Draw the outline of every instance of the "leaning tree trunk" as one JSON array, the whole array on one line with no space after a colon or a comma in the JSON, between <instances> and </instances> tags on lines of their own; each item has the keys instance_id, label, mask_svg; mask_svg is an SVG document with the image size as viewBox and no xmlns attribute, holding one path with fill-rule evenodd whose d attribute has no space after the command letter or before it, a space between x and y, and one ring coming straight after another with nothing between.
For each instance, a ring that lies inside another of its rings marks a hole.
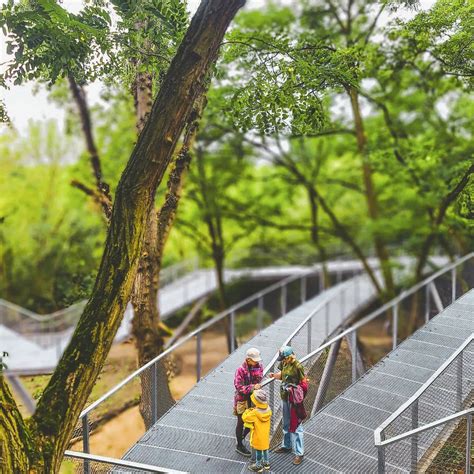
<instances>
[{"instance_id":1,"label":"leaning tree trunk","mask_svg":"<svg viewBox=\"0 0 474 474\"><path fill-rule=\"evenodd\" d=\"M352 87L348 87L348 93L350 98L356 132L358 150L362 158L362 164L363 180L365 188L365 194L367 202L369 217L375 224L379 216L377 201L377 197L375 192L372 174L372 168L368 160L366 146L366 138L363 121L360 108L358 91ZM385 284L385 296L389 298L395 294L395 290L392 271L389 259L389 255L382 237L376 228L373 235L376 253L380 262Z\"/></svg>"},{"instance_id":2,"label":"leaning tree trunk","mask_svg":"<svg viewBox=\"0 0 474 474\"><path fill-rule=\"evenodd\" d=\"M11 451L3 466L6 472L57 472L79 415L103 366L131 295L148 217L154 203L155 191L169 164L196 97L201 93L204 78L214 62L225 31L238 9L244 4L243 0L204 0L199 7L171 64L144 130L140 136L118 185L103 256L92 293L69 344L39 401L34 415L25 424L3 378L0 374L0 426L9 428L0 430L0 443Z\"/></svg>"}]
</instances>

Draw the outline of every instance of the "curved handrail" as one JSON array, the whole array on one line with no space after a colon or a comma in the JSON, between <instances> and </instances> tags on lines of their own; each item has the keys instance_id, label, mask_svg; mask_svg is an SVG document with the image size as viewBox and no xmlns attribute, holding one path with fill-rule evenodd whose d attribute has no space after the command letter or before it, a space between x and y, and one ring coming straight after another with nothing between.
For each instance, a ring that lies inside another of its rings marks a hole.
<instances>
[{"instance_id":1,"label":"curved handrail","mask_svg":"<svg viewBox=\"0 0 474 474\"><path fill-rule=\"evenodd\" d=\"M413 294L421 288L435 280L435 279L460 265L474 256L474 252L472 252L441 269L412 287L408 290L404 290L397 296L350 327L329 341L310 353L300 360L302 363L308 360L330 346L335 342L350 334L374 319L394 306L398 304L407 297Z\"/></svg>"},{"instance_id":2,"label":"curved handrail","mask_svg":"<svg viewBox=\"0 0 474 474\"><path fill-rule=\"evenodd\" d=\"M416 393L412 396L374 430L374 441L376 446L379 446L383 444L391 444L384 442L387 440L382 441L381 436L383 430L409 407L420 397L459 355L474 339L474 331L445 362L441 365L419 389L415 392Z\"/></svg>"},{"instance_id":3,"label":"curved handrail","mask_svg":"<svg viewBox=\"0 0 474 474\"><path fill-rule=\"evenodd\" d=\"M262 291L260 291L237 303L225 310L219 313L208 321L202 324L197 328L181 338L166 350L131 374L97 400L90 405L81 412L80 419L86 415L108 398L119 390L134 378L178 348L193 338L197 335L225 318L242 307L259 298L298 279L312 274L321 271L321 264L317 264L305 272L290 276L274 284Z\"/></svg>"},{"instance_id":4,"label":"curved handrail","mask_svg":"<svg viewBox=\"0 0 474 474\"><path fill-rule=\"evenodd\" d=\"M423 280L407 290L402 291L399 295L388 302L336 336L299 360L303 363L319 354L326 349L339 340L347 336L399 303L407 297L413 294L421 288L430 283L440 276L452 270L468 260L474 257L474 251L437 271L432 275ZM264 374L268 372L277 360L278 354L277 352L265 369ZM293 338L297 331L294 331L289 338L285 341L285 346ZM266 385L275 380L273 378L263 381L262 386ZM300 324L298 330L302 329ZM317 310L321 309L320 305ZM306 323L309 318L304 321Z\"/></svg>"}]
</instances>

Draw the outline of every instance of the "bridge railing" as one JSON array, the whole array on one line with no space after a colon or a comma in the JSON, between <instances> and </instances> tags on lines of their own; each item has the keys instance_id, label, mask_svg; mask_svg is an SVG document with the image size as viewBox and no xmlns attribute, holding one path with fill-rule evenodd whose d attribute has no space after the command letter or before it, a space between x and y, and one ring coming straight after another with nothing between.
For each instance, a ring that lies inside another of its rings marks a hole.
<instances>
[{"instance_id":1,"label":"bridge railing","mask_svg":"<svg viewBox=\"0 0 474 474\"><path fill-rule=\"evenodd\" d=\"M423 471L428 467L438 472L454 472L466 465L466 472L470 472L471 452L472 408L474 401L474 332L460 346L446 361L422 386L414 395L380 425L374 432L374 440L378 453L378 471L384 473L388 463L413 472ZM464 427L460 430L459 423L464 423ZM463 450L467 444L469 449Z\"/></svg>"},{"instance_id":2,"label":"bridge railing","mask_svg":"<svg viewBox=\"0 0 474 474\"><path fill-rule=\"evenodd\" d=\"M163 379L163 370L186 370L197 382L210 370L226 359L237 347L253 337L259 331L270 323L316 295L324 289L322 266L318 265L304 273L291 276L260 291L220 313L180 339L158 356L131 374L84 410L73 435L74 439L81 438L84 452L90 452L89 438L92 430L112 413L138 404L147 426L151 426L169 406L169 401L160 383ZM331 284L336 284L359 273L362 267L352 264L331 274ZM191 380L188 389L195 384ZM342 290L339 297L345 297ZM204 343L207 349L203 352Z\"/></svg>"},{"instance_id":3,"label":"bridge railing","mask_svg":"<svg viewBox=\"0 0 474 474\"><path fill-rule=\"evenodd\" d=\"M308 334L311 323L317 318L324 318L326 313L331 310L330 301L315 309L314 313L289 335L285 344L294 345L296 354L310 375L310 383L316 392L310 409L312 415L353 383L373 365L397 347L400 342L426 323L436 314L474 286L474 251L446 266L383 305L314 350L308 345L304 347L304 335ZM270 392L270 399L274 413L279 414L278 393L279 384L272 384L267 387ZM277 353L265 369L265 374L278 371ZM363 359L359 348L368 348L378 341L382 342ZM274 379L267 379L263 384L268 385ZM385 385L384 390L390 390L390 385Z\"/></svg>"},{"instance_id":4,"label":"bridge railing","mask_svg":"<svg viewBox=\"0 0 474 474\"><path fill-rule=\"evenodd\" d=\"M114 472L121 473L125 472L128 473L147 474L151 473L172 474L186 474L180 471L164 468L152 465L108 457L82 453L68 450L64 454L61 472L80 472L85 474L100 473L107 473Z\"/></svg>"}]
</instances>

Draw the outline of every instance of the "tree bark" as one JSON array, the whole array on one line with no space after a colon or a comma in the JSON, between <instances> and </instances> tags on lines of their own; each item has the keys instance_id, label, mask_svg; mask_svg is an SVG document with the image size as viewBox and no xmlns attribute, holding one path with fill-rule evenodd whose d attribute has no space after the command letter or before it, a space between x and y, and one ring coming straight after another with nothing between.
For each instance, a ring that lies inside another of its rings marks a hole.
<instances>
[{"instance_id":1,"label":"tree bark","mask_svg":"<svg viewBox=\"0 0 474 474\"><path fill-rule=\"evenodd\" d=\"M347 90L351 103L355 126L358 150L362 158L362 170L365 189L365 194L367 202L369 218L375 223L377 222L379 215L376 195L372 177L372 169L367 157L366 144L367 140L365 134L364 125L360 109L359 98L358 91L350 85ZM392 270L390 264L389 255L384 242L377 229L374 230L374 243L376 252L380 262L385 284L386 297L389 298L395 294L395 289Z\"/></svg>"},{"instance_id":2,"label":"tree bark","mask_svg":"<svg viewBox=\"0 0 474 474\"><path fill-rule=\"evenodd\" d=\"M147 219L154 202L155 191L169 164L196 97L200 94L204 78L216 58L224 33L238 9L244 4L243 0L204 0L199 7L171 64L151 112L150 118L140 136L118 185L103 256L92 294L79 321L73 336L47 386L28 425L34 451L30 456L23 423L15 405L4 410L12 399L1 374L0 397L2 404L0 423L11 425L11 429L18 433L12 454L5 468L7 472L25 472L25 457L20 451L27 453L29 469L39 472L57 472L78 417L102 368L130 297L140 254Z\"/></svg>"},{"instance_id":3,"label":"tree bark","mask_svg":"<svg viewBox=\"0 0 474 474\"><path fill-rule=\"evenodd\" d=\"M103 181L101 165L98 151L96 146L92 128L89 108L87 102L84 88L78 85L73 75L69 73L68 77L69 87L78 109L87 150L89 154L91 165L96 183L96 189L98 190L93 193L87 191L85 186L75 180L71 184L94 198L94 199L102 208L107 220L111 218L112 202L109 185Z\"/></svg>"}]
</instances>

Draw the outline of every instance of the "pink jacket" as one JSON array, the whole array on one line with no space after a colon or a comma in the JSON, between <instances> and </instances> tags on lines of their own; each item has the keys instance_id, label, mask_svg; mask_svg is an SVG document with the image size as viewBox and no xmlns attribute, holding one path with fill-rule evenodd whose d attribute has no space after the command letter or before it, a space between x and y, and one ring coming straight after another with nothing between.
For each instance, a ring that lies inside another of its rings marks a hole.
<instances>
[{"instance_id":1,"label":"pink jacket","mask_svg":"<svg viewBox=\"0 0 474 474\"><path fill-rule=\"evenodd\" d=\"M252 393L254 385L260 383L263 378L263 367L261 363L253 367L249 367L245 360L244 363L236 370L234 378L235 395L234 396L234 408L237 404L237 402L248 400L251 393Z\"/></svg>"}]
</instances>

